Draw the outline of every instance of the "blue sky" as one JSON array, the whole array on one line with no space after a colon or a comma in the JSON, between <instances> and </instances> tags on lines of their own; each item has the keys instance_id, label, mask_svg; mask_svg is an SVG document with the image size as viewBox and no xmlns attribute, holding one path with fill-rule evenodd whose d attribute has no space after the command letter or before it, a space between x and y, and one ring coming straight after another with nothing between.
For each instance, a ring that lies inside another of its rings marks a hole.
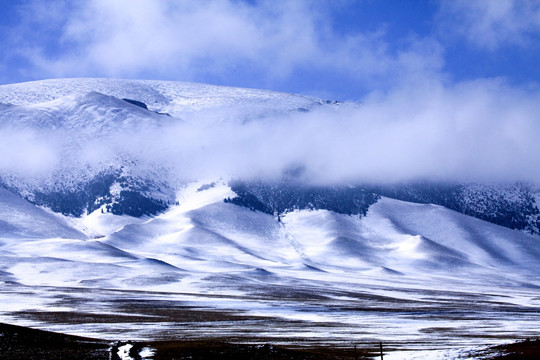
<instances>
[{"instance_id":1,"label":"blue sky","mask_svg":"<svg viewBox=\"0 0 540 360\"><path fill-rule=\"evenodd\" d=\"M512 87L520 89L536 88L540 78L540 3L533 0L460 0L450 1L348 0L262 1L223 0L171 1L137 0L23 1L0 0L2 7L0 14L0 84L56 77L104 77L179 80L259 88L314 95L341 100L362 100L376 93L390 93L406 86L423 86L427 81L453 86L470 81L497 79Z\"/></svg>"}]
</instances>

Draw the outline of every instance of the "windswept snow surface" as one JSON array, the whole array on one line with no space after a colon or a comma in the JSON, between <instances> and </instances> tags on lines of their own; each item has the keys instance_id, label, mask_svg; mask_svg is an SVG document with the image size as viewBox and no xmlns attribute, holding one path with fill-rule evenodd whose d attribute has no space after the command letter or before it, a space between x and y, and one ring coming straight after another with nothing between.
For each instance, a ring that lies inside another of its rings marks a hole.
<instances>
[{"instance_id":1,"label":"windswept snow surface","mask_svg":"<svg viewBox=\"0 0 540 360\"><path fill-rule=\"evenodd\" d=\"M22 238L27 238L58 237L67 238L84 239L85 235L77 230L73 229L68 222L43 209L36 207L25 200L4 189L0 188L0 238L11 238L15 239Z\"/></svg>"},{"instance_id":2,"label":"windswept snow surface","mask_svg":"<svg viewBox=\"0 0 540 360\"><path fill-rule=\"evenodd\" d=\"M270 116L281 111L289 111L297 108L310 107L319 104L319 100L313 98L255 89L250 89L171 81L133 80L89 79L73 78L75 79L54 79L16 84L2 85L0 89L0 103L4 103L16 105L33 105L56 100L66 97L95 92L120 99L126 98L144 102L150 110L163 113L167 113L175 117L181 118L190 113L205 111L219 114L219 110L229 110L234 107L238 113L230 114L232 118L240 112L248 112L254 116Z\"/></svg>"},{"instance_id":3,"label":"windswept snow surface","mask_svg":"<svg viewBox=\"0 0 540 360\"><path fill-rule=\"evenodd\" d=\"M326 211L299 211L287 214L280 223L272 216L222 202L233 193L224 182L205 187L203 182L188 185L178 195L181 204L158 216L144 220L95 212L74 223L70 233L57 224L66 224L63 217L50 214L50 226L41 222L25 236L4 232L0 241L1 321L65 332L114 339L226 338L241 341L311 344L358 345L367 347L382 341L388 350L414 350L414 358L459 353L458 349L540 335L539 239L454 212L439 206L414 204L383 198L370 208L366 217L342 215ZM12 218L11 226L16 229L33 227L23 218ZM91 231L102 232L103 237L79 236ZM2 211L2 222L11 215ZM44 236L35 236L41 230Z\"/></svg>"}]
</instances>

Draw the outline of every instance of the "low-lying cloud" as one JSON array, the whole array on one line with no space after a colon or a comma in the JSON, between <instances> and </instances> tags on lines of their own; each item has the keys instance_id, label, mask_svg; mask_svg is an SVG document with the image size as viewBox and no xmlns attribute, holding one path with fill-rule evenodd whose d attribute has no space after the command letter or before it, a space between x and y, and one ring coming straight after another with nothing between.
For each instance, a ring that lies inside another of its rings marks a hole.
<instances>
[{"instance_id":1,"label":"low-lying cloud","mask_svg":"<svg viewBox=\"0 0 540 360\"><path fill-rule=\"evenodd\" d=\"M3 127L0 131L0 175L29 176L41 176L50 172L59 165L60 159L60 149L61 143L50 138L45 138L38 133L37 129L16 129Z\"/></svg>"},{"instance_id":2,"label":"low-lying cloud","mask_svg":"<svg viewBox=\"0 0 540 360\"><path fill-rule=\"evenodd\" d=\"M158 176L180 179L254 178L276 179L289 169L304 168L303 180L315 183L335 183L388 182L421 180L490 182L522 180L536 182L540 177L540 143L537 138L540 133L540 91L532 89L526 91L515 88L500 80L481 80L446 86L440 82L425 83L421 86L403 88L389 94L372 94L362 103L318 106L307 112L296 111L243 121L243 117L249 117L251 109L244 104L213 112L194 112L179 121L164 117L166 125L125 128L102 136L85 138L84 129L62 135L58 131L27 134L24 128L17 134L2 132L10 141L2 142L3 159L0 164L3 174L22 169L38 170L43 174L49 174L60 168L74 171L89 167L105 168L121 159L126 164L135 159L140 171L152 170Z\"/></svg>"},{"instance_id":3,"label":"low-lying cloud","mask_svg":"<svg viewBox=\"0 0 540 360\"><path fill-rule=\"evenodd\" d=\"M363 104L346 104L336 108L320 108L309 113L250 122L241 126L228 123L209 126L196 126L189 132L184 132L181 125L165 143L178 139L181 144L176 150L191 164L187 167L202 173L207 172L213 175L254 176L277 176L285 169L305 165L305 177L308 181L329 183L379 182L407 181L424 179L440 181L492 181L535 180L540 178L540 144L537 139L540 129L540 123L537 116L540 112L540 93L527 93L511 88L501 81L492 80L463 83L449 88L437 83L420 88L405 88L389 95L369 97Z\"/></svg>"}]
</instances>

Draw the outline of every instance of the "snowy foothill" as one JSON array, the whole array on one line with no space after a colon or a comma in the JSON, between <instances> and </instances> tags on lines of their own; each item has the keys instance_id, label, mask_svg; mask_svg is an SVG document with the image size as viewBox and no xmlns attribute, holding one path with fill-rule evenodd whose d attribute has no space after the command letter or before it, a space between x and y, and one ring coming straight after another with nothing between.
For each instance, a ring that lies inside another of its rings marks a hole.
<instances>
[{"instance_id":1,"label":"snowy foothill","mask_svg":"<svg viewBox=\"0 0 540 360\"><path fill-rule=\"evenodd\" d=\"M62 216L51 216L50 226L36 225L50 235L28 238L15 237L4 231L1 242L2 270L1 302L6 305L0 315L0 320L74 334L113 339L166 339L172 335L190 338L207 337L262 338L278 343L287 343L289 339L330 344L368 343L381 340L394 348L436 349L439 354L457 353L458 349L538 335L538 265L540 248L538 238L472 218L438 206L413 204L384 198L372 206L365 217L337 214L324 210L291 212L279 222L274 216L252 211L223 201L232 192L224 182L217 182L207 189L200 182L185 187L178 195L181 204L160 215L144 220L95 212L71 223L71 233L78 234L100 232L102 237L74 238L56 223L67 224ZM12 226L14 233L36 233L35 224L24 220ZM194 314L218 312L220 316L199 315L201 322L189 320L190 315L174 314L173 308L181 308ZM108 323L96 322L102 316L111 318Z\"/></svg>"}]
</instances>

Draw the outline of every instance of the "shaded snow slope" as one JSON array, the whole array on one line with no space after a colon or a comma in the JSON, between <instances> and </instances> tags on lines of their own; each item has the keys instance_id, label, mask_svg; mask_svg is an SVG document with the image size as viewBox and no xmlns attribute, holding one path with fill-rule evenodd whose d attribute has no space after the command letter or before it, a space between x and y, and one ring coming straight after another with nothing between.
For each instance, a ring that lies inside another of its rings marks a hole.
<instances>
[{"instance_id":1,"label":"shaded snow slope","mask_svg":"<svg viewBox=\"0 0 540 360\"><path fill-rule=\"evenodd\" d=\"M538 200L535 196L536 189L533 184L517 182L513 183L484 184L472 183L444 183L420 182L416 183L381 186L375 186L370 189L381 195L406 201L428 204L438 204L459 212L510 228L521 230L530 233L539 234L540 218L540 211L538 207Z\"/></svg>"},{"instance_id":2,"label":"shaded snow slope","mask_svg":"<svg viewBox=\"0 0 540 360\"><path fill-rule=\"evenodd\" d=\"M485 222L447 209L441 206L413 204L389 199L385 199L374 206L372 210L374 214L380 213L384 214L385 221L395 233L399 232L413 235L417 234L422 236L420 251L414 251L418 254L426 251L439 249L435 257L430 256L438 266L444 265L445 261L449 261L448 265L459 266L459 259L490 269L499 269L506 266L514 267L516 271L527 269L534 273L539 270L540 262L540 255L539 238ZM372 226L376 229L379 224L375 222ZM372 216L365 220L370 223ZM456 258L456 263L452 263L452 258Z\"/></svg>"},{"instance_id":3,"label":"shaded snow slope","mask_svg":"<svg viewBox=\"0 0 540 360\"><path fill-rule=\"evenodd\" d=\"M194 273L218 273L224 270L239 271L251 271L257 269L277 274L291 272L296 276L330 273L365 274L381 280L402 276L431 281L438 276L444 276L451 282L461 283L463 274L483 280L490 278L505 282L507 278L540 275L540 241L537 237L488 223L439 206L416 204L385 198L371 206L366 216L338 214L327 210L294 211L283 216L281 223L273 216L224 202L223 199L234 194L226 184L220 183L201 191L201 183L194 183L184 188L178 195L182 204L156 217L145 219L114 215L98 210L79 219L57 216L43 210L4 190L0 190L0 219L4 238L34 239L39 237L49 246L35 248L31 254L25 249L20 255L43 256L75 261L81 256L76 249L89 247L84 256L91 258L96 249L112 251L115 257L119 254L139 263L141 259L154 259L173 268ZM127 280L119 276L109 280L120 284ZM87 239L89 235L98 239L81 241L72 239ZM12 245L11 252L19 245Z\"/></svg>"},{"instance_id":4,"label":"shaded snow slope","mask_svg":"<svg viewBox=\"0 0 540 360\"><path fill-rule=\"evenodd\" d=\"M504 282L509 273L530 275L537 274L540 268L540 244L538 238L479 220L438 206L415 204L384 198L370 208L366 217L342 215L325 210L292 212L285 215L280 223L272 216L220 201L231 192L227 186L221 185L208 190L192 192L193 198L207 199L194 209L193 205L181 206L163 215L139 224L129 225L107 237L104 242L142 256L159 258L175 266L192 271L220 272L224 269L263 269L269 273L301 270L342 271L361 274L381 273L382 278L402 275L431 280L428 274L445 276L458 283L464 274L482 280L492 277Z\"/></svg>"},{"instance_id":5,"label":"shaded snow slope","mask_svg":"<svg viewBox=\"0 0 540 360\"><path fill-rule=\"evenodd\" d=\"M0 188L0 243L3 239L36 238L53 238L51 237L82 239L87 238L84 234L70 226L71 225L60 218L40 208L35 206L23 199L7 190Z\"/></svg>"}]
</instances>

